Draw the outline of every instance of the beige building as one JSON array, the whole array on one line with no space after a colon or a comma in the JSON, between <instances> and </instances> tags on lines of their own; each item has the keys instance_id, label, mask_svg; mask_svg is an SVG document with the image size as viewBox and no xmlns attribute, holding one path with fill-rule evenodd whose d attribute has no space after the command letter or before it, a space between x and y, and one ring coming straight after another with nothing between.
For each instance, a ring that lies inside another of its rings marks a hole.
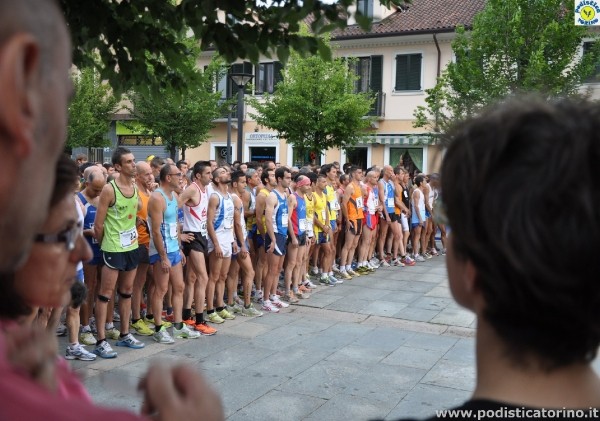
<instances>
[{"instance_id":1,"label":"beige building","mask_svg":"<svg viewBox=\"0 0 600 421\"><path fill-rule=\"evenodd\" d=\"M427 130L413 127L413 114L417 106L425 104L426 90L435 86L436 79L453 58L451 43L455 36L455 28L459 25L470 27L474 17L484 6L486 0L413 0L412 4L400 9L387 10L376 0L358 0L357 5L364 13L373 17L374 21L371 31L365 32L355 25L332 34L335 56L357 58L356 72L359 78L356 91L370 91L376 93L377 99L370 114L376 117L368 140L360 143L350 150L328 150L321 156L297 156L293 148L274 131L257 125L249 115L253 110L245 106L244 114L242 156L237 156L237 119L235 115L231 125L232 160L255 161L272 160L288 166L299 166L314 158L314 163L349 162L367 168L373 165L398 164L427 173L439 171L443 152L440 147L430 144ZM257 66L250 63L237 63L232 66L233 72L253 73L255 90L246 94L260 97L263 92L271 92L281 76L281 64L270 59L264 59ZM209 139L200 147L186 153L192 162L202 159L224 160L226 155L228 119L217 120ZM600 67L596 75L581 87L583 92L588 92L594 97L600 97ZM236 94L237 88L224 79L219 87L226 98ZM204 66L210 61L212 53L208 52L201 57L199 65ZM581 50L582 55L589 45L591 38L584 41Z\"/></svg>"},{"instance_id":2,"label":"beige building","mask_svg":"<svg viewBox=\"0 0 600 421\"><path fill-rule=\"evenodd\" d=\"M441 149L429 144L428 132L412 127L414 109L425 104L425 89L435 86L436 78L452 58L451 43L456 25L470 26L474 16L483 6L485 0L466 0L457 2L452 0L416 0L404 9L387 10L376 0L363 0L357 4L375 20L370 32L365 32L354 24L342 32L335 32L332 37L335 55L339 57L356 57L357 91L372 91L378 96L370 114L376 117L368 139L349 150L331 149L315 159L316 163L337 162L351 162L367 168L376 165L403 163L407 167L425 172L432 172L440 169ZM257 125L248 115L254 111L247 106L244 115L242 157L237 157L237 117L233 118L231 132L232 160L251 161L273 160L287 166L301 165L316 156L298 157L292 147L274 131ZM203 145L186 153L192 162L203 159L225 160L227 140L227 120L223 118L216 121L210 137ZM281 68L277 62L266 60L255 66L244 62L233 66L235 72L251 71L254 76L255 91L247 94L260 96L265 91L272 92ZM235 95L237 88L224 81L220 86L226 96ZM205 53L200 60L199 66L205 66L211 59L211 53Z\"/></svg>"}]
</instances>

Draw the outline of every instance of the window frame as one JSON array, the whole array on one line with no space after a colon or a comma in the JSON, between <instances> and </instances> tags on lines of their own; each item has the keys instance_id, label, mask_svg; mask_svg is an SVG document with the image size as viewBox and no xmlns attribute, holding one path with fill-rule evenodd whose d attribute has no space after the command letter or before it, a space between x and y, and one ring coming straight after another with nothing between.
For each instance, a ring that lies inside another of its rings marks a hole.
<instances>
[{"instance_id":1,"label":"window frame","mask_svg":"<svg viewBox=\"0 0 600 421\"><path fill-rule=\"evenodd\" d=\"M420 50L418 51L408 51L396 52L393 56L392 86L392 94L399 95L410 95L419 94L424 92L424 60L425 56L424 51ZM396 81L397 76L398 56L412 56L414 55L420 55L421 57L420 69L419 82L419 89L415 89L397 90L396 87L397 86Z\"/></svg>"}]
</instances>

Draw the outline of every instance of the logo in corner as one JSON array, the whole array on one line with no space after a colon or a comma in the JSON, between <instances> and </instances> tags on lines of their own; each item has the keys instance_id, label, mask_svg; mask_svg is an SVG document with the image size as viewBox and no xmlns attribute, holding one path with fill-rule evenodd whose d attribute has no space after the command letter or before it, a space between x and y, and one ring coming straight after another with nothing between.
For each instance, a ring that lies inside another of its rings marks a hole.
<instances>
[{"instance_id":1,"label":"logo in corner","mask_svg":"<svg viewBox=\"0 0 600 421\"><path fill-rule=\"evenodd\" d=\"M575 19L575 25L580 26L596 26L600 25L600 5L598 1L594 0L576 0L574 13Z\"/></svg>"}]
</instances>

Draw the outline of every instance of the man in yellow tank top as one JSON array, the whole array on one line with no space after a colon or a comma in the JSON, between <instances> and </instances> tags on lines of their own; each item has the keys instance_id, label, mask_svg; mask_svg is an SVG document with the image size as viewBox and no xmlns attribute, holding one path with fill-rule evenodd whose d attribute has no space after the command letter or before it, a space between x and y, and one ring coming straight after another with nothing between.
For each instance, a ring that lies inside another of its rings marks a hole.
<instances>
[{"instance_id":1,"label":"man in yellow tank top","mask_svg":"<svg viewBox=\"0 0 600 421\"><path fill-rule=\"evenodd\" d=\"M128 148L118 147L113 153L112 162L119 174L116 178L105 186L101 193L94 226L97 240L100 242L104 261L100 286L96 302L96 319L98 335L98 340L94 353L104 358L116 358L116 354L106 340L106 329L113 330L112 326L105 326L108 301L114 296L115 288L118 282L117 291L120 297L119 313L122 321L121 332L118 338L117 345L138 349L144 347L144 343L137 340L129 332L129 321L131 313L131 299L135 275L139 260L138 241L138 234L136 229L137 211L142 207L137 190L133 182L136 171L135 158Z\"/></svg>"}]
</instances>

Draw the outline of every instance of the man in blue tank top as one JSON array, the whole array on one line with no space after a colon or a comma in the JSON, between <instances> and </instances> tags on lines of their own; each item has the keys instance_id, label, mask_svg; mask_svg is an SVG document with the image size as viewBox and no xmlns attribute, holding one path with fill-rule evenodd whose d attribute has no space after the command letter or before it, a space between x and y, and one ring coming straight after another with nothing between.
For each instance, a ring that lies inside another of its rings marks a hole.
<instances>
[{"instance_id":1,"label":"man in blue tank top","mask_svg":"<svg viewBox=\"0 0 600 421\"><path fill-rule=\"evenodd\" d=\"M160 186L150 197L148 205L148 222L151 238L149 256L150 263L153 267L154 288L151 298L155 331L153 337L158 343L170 344L175 341L166 330L168 326L161 319L161 313L157 310L162 308L163 299L167 292L170 280L172 287L172 299L174 316L173 337L178 338L198 338L200 333L189 328L182 319L184 280L181 261L183 254L180 247L178 224L178 208L176 190L183 174L176 166L166 163L159 173ZM150 314L146 317L150 320Z\"/></svg>"},{"instance_id":2,"label":"man in blue tank top","mask_svg":"<svg viewBox=\"0 0 600 421\"><path fill-rule=\"evenodd\" d=\"M286 167L280 167L275 172L275 177L278 185L270 193L266 200L265 211L265 217L267 232L265 239L265 248L267 253L268 265L268 272L264 283L264 298L263 309L266 311L273 311L273 307L278 308L285 308L290 305L282 301L276 293L277 281L282 268L286 251L289 221L289 210L288 205L287 190L291 182L291 171Z\"/></svg>"}]
</instances>

